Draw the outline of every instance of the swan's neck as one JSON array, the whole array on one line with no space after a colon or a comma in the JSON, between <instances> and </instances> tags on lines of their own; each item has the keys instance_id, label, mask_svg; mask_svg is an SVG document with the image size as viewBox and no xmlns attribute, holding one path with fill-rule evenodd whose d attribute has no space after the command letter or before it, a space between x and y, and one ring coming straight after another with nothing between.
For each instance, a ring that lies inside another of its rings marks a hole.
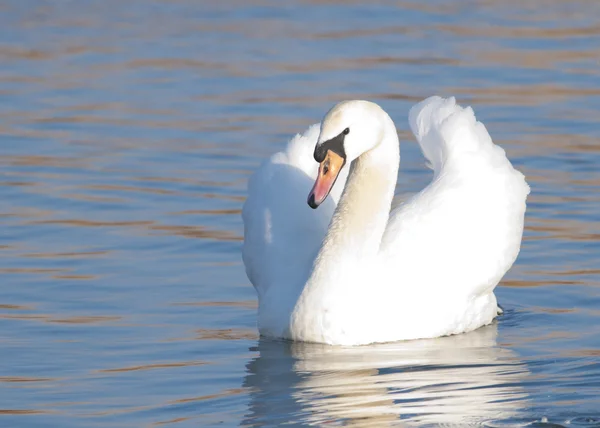
<instances>
[{"instance_id":1,"label":"swan's neck","mask_svg":"<svg viewBox=\"0 0 600 428\"><path fill-rule=\"evenodd\" d=\"M358 269L378 254L381 243L387 224L396 183L399 164L399 143L395 127L391 119L387 116L380 143L376 147L360 156L352 163L345 187L330 224L327 234L315 263L311 280L328 283L340 281L339 271L347 268L351 270Z\"/></svg>"},{"instance_id":2,"label":"swan's neck","mask_svg":"<svg viewBox=\"0 0 600 428\"><path fill-rule=\"evenodd\" d=\"M341 319L335 315L338 310L348 309L337 303L341 295L357 296L355 287L365 286L373 262L378 253L386 227L397 178L399 163L399 143L394 124L387 114L381 140L372 150L363 154L352 163L345 187L308 280L303 286L290 318L288 336L300 340L327 342L328 331L335 328L334 324Z\"/></svg>"}]
</instances>

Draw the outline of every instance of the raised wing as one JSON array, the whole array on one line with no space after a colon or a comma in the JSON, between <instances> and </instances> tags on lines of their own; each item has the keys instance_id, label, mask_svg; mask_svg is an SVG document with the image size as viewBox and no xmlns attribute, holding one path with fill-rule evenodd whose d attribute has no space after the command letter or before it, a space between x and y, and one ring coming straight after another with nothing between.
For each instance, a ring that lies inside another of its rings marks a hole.
<instances>
[{"instance_id":1,"label":"raised wing","mask_svg":"<svg viewBox=\"0 0 600 428\"><path fill-rule=\"evenodd\" d=\"M398 284L399 287L410 287L416 292L427 293L428 289L466 296L475 296L491 291L514 262L518 254L522 236L526 197L530 190L522 174L513 168L503 149L493 143L484 125L476 120L472 109L459 107L453 98L431 97L413 107L409 116L410 126L434 174L432 181L424 190L393 210L382 243L382 256L390 273L406 284Z\"/></svg>"}]
</instances>

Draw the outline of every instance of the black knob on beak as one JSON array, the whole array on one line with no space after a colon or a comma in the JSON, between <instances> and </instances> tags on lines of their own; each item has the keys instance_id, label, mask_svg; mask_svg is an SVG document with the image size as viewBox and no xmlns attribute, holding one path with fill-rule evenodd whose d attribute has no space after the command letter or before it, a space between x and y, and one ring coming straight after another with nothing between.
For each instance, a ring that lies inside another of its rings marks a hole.
<instances>
[{"instance_id":1,"label":"black knob on beak","mask_svg":"<svg viewBox=\"0 0 600 428\"><path fill-rule=\"evenodd\" d=\"M326 156L327 149L324 144L317 144L314 151L314 159L319 163L323 162Z\"/></svg>"},{"instance_id":2,"label":"black knob on beak","mask_svg":"<svg viewBox=\"0 0 600 428\"><path fill-rule=\"evenodd\" d=\"M346 155L344 145L344 139L347 134L346 130L345 130L337 136L320 144L316 145L314 153L314 158L318 163L322 163L326 156L328 150L329 150L337 154L346 160Z\"/></svg>"}]
</instances>

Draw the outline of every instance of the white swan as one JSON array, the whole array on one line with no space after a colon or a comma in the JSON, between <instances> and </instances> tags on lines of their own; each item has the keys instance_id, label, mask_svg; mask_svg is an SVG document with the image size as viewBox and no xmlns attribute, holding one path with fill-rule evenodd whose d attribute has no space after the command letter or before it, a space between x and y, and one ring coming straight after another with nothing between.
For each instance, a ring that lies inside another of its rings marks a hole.
<instances>
[{"instance_id":1,"label":"white swan","mask_svg":"<svg viewBox=\"0 0 600 428\"><path fill-rule=\"evenodd\" d=\"M452 98L431 97L413 107L409 115L410 126L434 172L433 180L425 189L390 212L399 166L399 142L393 121L378 105L365 101L349 101L338 104L327 113L319 129L317 124L292 140L284 151L276 154L263 164L249 181L248 196L243 208L245 235L243 257L248 277L257 290L259 300L258 325L262 336L339 345L354 345L443 336L470 331L490 323L498 313L493 289L518 256L522 236L526 196L530 192L523 175L514 169L501 148L494 145L483 124L476 121L472 108L460 108Z\"/></svg>"}]
</instances>

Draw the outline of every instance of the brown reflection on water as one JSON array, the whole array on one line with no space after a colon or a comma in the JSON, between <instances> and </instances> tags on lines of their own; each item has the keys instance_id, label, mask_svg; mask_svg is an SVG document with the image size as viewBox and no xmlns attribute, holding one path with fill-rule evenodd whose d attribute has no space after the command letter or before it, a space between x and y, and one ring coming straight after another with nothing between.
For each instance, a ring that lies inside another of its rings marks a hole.
<instances>
[{"instance_id":1,"label":"brown reflection on water","mask_svg":"<svg viewBox=\"0 0 600 428\"><path fill-rule=\"evenodd\" d=\"M502 280L501 285L508 287L540 287L553 286L576 285L585 285L585 281L569 280L550 280L546 279L542 280L531 280L523 279L513 280L507 279L509 280ZM548 271L543 273L548 274Z\"/></svg>"},{"instance_id":2,"label":"brown reflection on water","mask_svg":"<svg viewBox=\"0 0 600 428\"><path fill-rule=\"evenodd\" d=\"M99 278L101 276L95 275L82 275L72 274L68 274L66 275L53 275L52 278L56 279L77 280L94 280Z\"/></svg>"},{"instance_id":3,"label":"brown reflection on water","mask_svg":"<svg viewBox=\"0 0 600 428\"><path fill-rule=\"evenodd\" d=\"M594 242L600 240L600 224L591 226L588 222L572 219L559 220L538 218L531 220L536 224L529 224L528 230L536 232L546 232L546 234L528 238L528 240L533 240L556 239L574 241L590 241Z\"/></svg>"},{"instance_id":4,"label":"brown reflection on water","mask_svg":"<svg viewBox=\"0 0 600 428\"><path fill-rule=\"evenodd\" d=\"M326 92L318 94L304 96L301 94L290 95L280 94L245 94L241 98L239 94L234 98L232 97L231 102L247 104L275 104L302 105L335 103L341 100L358 98L372 100L385 100L410 101L415 103L422 100L423 97L399 92L380 93L368 92L369 88L360 88L366 91L363 93L338 92L336 93ZM316 115L311 121L301 120L290 118L283 118L272 125L284 128L289 133L291 129L298 131L303 130L314 123L318 123L321 118ZM397 125L404 127L407 118L403 117L395 118ZM273 118L261 118L259 117L252 120L263 120L271 122ZM410 134L411 139L415 137Z\"/></svg>"},{"instance_id":5,"label":"brown reflection on water","mask_svg":"<svg viewBox=\"0 0 600 428\"><path fill-rule=\"evenodd\" d=\"M257 340L259 336L257 331L253 329L200 329L196 330L197 335L196 338L198 340Z\"/></svg>"},{"instance_id":6,"label":"brown reflection on water","mask_svg":"<svg viewBox=\"0 0 600 428\"><path fill-rule=\"evenodd\" d=\"M562 26L568 26L570 22L579 23L578 21L587 19L600 9L597 2L582 0L565 1L561 0L546 0L541 8L539 0L523 0L519 2L517 10L513 4L489 0L481 0L469 3L459 3L437 2L433 3L404 0L399 3L399 7L439 14L456 14L461 12L461 8L477 9L479 12L504 16L513 21L527 23L532 26L537 24L539 26L544 21L553 21L562 23ZM470 22L467 26L473 26L474 22ZM317 2L328 0L313 0ZM582 22L580 25L585 26Z\"/></svg>"},{"instance_id":7,"label":"brown reflection on water","mask_svg":"<svg viewBox=\"0 0 600 428\"><path fill-rule=\"evenodd\" d=\"M19 166L53 167L58 168L73 168L85 166L86 162L80 158L68 157L47 156L35 155L28 155L24 156L14 156L3 159L3 163L5 162L10 165Z\"/></svg>"},{"instance_id":8,"label":"brown reflection on water","mask_svg":"<svg viewBox=\"0 0 600 428\"><path fill-rule=\"evenodd\" d=\"M140 371L162 369L168 368L185 367L200 366L205 365L210 363L203 361L196 360L192 361L175 362L165 363L149 364L134 366L127 367L108 369L101 369L96 372L100 373L116 373L123 372Z\"/></svg>"},{"instance_id":9,"label":"brown reflection on water","mask_svg":"<svg viewBox=\"0 0 600 428\"><path fill-rule=\"evenodd\" d=\"M184 302L174 303L171 305L178 306L187 306L210 307L239 307L247 309L258 309L258 302L255 300L251 300L249 301L210 301L188 302Z\"/></svg>"},{"instance_id":10,"label":"brown reflection on water","mask_svg":"<svg viewBox=\"0 0 600 428\"><path fill-rule=\"evenodd\" d=\"M66 258L72 259L81 258L87 258L91 256L105 256L109 255L112 251L105 250L103 251L84 251L76 252L54 253L36 253L22 254L22 257L31 258L48 258L52 259L57 258L61 259Z\"/></svg>"},{"instance_id":11,"label":"brown reflection on water","mask_svg":"<svg viewBox=\"0 0 600 428\"><path fill-rule=\"evenodd\" d=\"M494 65L546 69L555 69L557 65L572 62L589 60L596 61L600 58L600 53L592 51L555 50L549 51L527 50L518 50L503 48L499 48L490 44L480 43L480 46L465 46L462 53L467 57L475 57L478 64L489 66ZM590 74L599 74L588 68L581 68Z\"/></svg>"},{"instance_id":12,"label":"brown reflection on water","mask_svg":"<svg viewBox=\"0 0 600 428\"><path fill-rule=\"evenodd\" d=\"M564 351L563 350L562 355L566 356L579 357L587 358L585 357L600 357L600 349L580 349L578 350L574 350Z\"/></svg>"},{"instance_id":13,"label":"brown reflection on water","mask_svg":"<svg viewBox=\"0 0 600 428\"><path fill-rule=\"evenodd\" d=\"M142 226L146 226L152 224L152 221L98 221L75 219L53 219L49 220L42 220L32 221L27 224L34 225L59 225L81 227L121 227Z\"/></svg>"},{"instance_id":14,"label":"brown reflection on water","mask_svg":"<svg viewBox=\"0 0 600 428\"><path fill-rule=\"evenodd\" d=\"M187 210L176 212L168 213L174 215L241 215L241 209L218 209L212 210L209 209L205 210Z\"/></svg>"},{"instance_id":15,"label":"brown reflection on water","mask_svg":"<svg viewBox=\"0 0 600 428\"><path fill-rule=\"evenodd\" d=\"M157 426L168 425L172 424L186 421L191 419L192 418L184 417L178 417L176 418L175 418L163 421L156 422L151 425L153 426Z\"/></svg>"},{"instance_id":16,"label":"brown reflection on water","mask_svg":"<svg viewBox=\"0 0 600 428\"><path fill-rule=\"evenodd\" d=\"M55 378L44 378L24 377L0 377L0 382L17 383L41 382L57 381L59 379Z\"/></svg>"},{"instance_id":17,"label":"brown reflection on water","mask_svg":"<svg viewBox=\"0 0 600 428\"><path fill-rule=\"evenodd\" d=\"M311 62L306 62L295 64L286 63L278 64L274 66L278 70L288 72L300 73L305 72L317 73L340 70L371 68L375 65L424 65L428 64L449 65L457 65L458 61L451 58L433 58L389 57L385 57L369 57L342 59L338 58L330 60L326 60Z\"/></svg>"},{"instance_id":18,"label":"brown reflection on water","mask_svg":"<svg viewBox=\"0 0 600 428\"><path fill-rule=\"evenodd\" d=\"M386 35L395 34L399 35L406 34L417 31L414 27L404 26L381 26L381 27L365 29L359 28L349 30L329 31L324 31L313 33L308 33L303 37L317 40L322 39L340 39L355 38Z\"/></svg>"},{"instance_id":19,"label":"brown reflection on water","mask_svg":"<svg viewBox=\"0 0 600 428\"><path fill-rule=\"evenodd\" d=\"M62 317L58 318L54 315L44 314L13 314L15 313L4 314L0 313L0 319L7 319L31 321L40 321L53 324L73 324L80 325L113 323L122 320L123 317L119 316L82 316Z\"/></svg>"},{"instance_id":20,"label":"brown reflection on water","mask_svg":"<svg viewBox=\"0 0 600 428\"><path fill-rule=\"evenodd\" d=\"M11 274L39 274L58 273L68 271L67 269L49 268L0 268L0 273Z\"/></svg>"},{"instance_id":21,"label":"brown reflection on water","mask_svg":"<svg viewBox=\"0 0 600 428\"><path fill-rule=\"evenodd\" d=\"M562 85L543 83L524 86L522 85L498 85L491 87L482 88L472 87L456 87L448 89L450 92L455 93L467 94L473 97L473 102L490 105L509 105L532 106L543 105L549 103L560 103L575 98L582 98L588 96L596 96L600 95L600 89L596 88L588 88L582 89Z\"/></svg>"},{"instance_id":22,"label":"brown reflection on water","mask_svg":"<svg viewBox=\"0 0 600 428\"><path fill-rule=\"evenodd\" d=\"M77 316L79 317L59 318L53 318L45 321L48 322L55 323L78 324L94 324L119 321L123 318L119 316Z\"/></svg>"},{"instance_id":23,"label":"brown reflection on water","mask_svg":"<svg viewBox=\"0 0 600 428\"><path fill-rule=\"evenodd\" d=\"M28 415L45 414L49 414L58 413L55 411L51 411L35 409L0 409L0 415Z\"/></svg>"},{"instance_id":24,"label":"brown reflection on water","mask_svg":"<svg viewBox=\"0 0 600 428\"><path fill-rule=\"evenodd\" d=\"M176 400L170 401L169 404L186 403L216 399L217 398L228 397L246 393L248 390L241 388L234 388L228 389L223 391L219 393L188 398L184 398Z\"/></svg>"},{"instance_id":25,"label":"brown reflection on water","mask_svg":"<svg viewBox=\"0 0 600 428\"><path fill-rule=\"evenodd\" d=\"M90 185L83 187L90 190L103 190L121 192L131 192L135 193L140 192L145 193L149 193L161 195L173 195L177 194L177 192L165 189L136 186L113 185L105 184L99 185Z\"/></svg>"},{"instance_id":26,"label":"brown reflection on water","mask_svg":"<svg viewBox=\"0 0 600 428\"><path fill-rule=\"evenodd\" d=\"M564 27L548 28L529 26L513 26L507 27L486 25L462 26L447 24L441 24L436 28L455 36L465 36L473 39L482 38L514 38L519 39L526 38L561 39L569 37L583 37L587 36L600 35L600 25L570 27L566 26Z\"/></svg>"},{"instance_id":27,"label":"brown reflection on water","mask_svg":"<svg viewBox=\"0 0 600 428\"><path fill-rule=\"evenodd\" d=\"M122 204L127 202L127 199L118 197L110 196L112 197L107 197L77 193L65 193L60 196L66 199L70 199L90 202L99 203L118 203Z\"/></svg>"},{"instance_id":28,"label":"brown reflection on water","mask_svg":"<svg viewBox=\"0 0 600 428\"><path fill-rule=\"evenodd\" d=\"M210 239L222 241L242 241L243 237L232 232L221 230L210 230L200 226L167 225L152 225L148 228L154 231L166 232L170 235L181 236L189 238L193 238Z\"/></svg>"},{"instance_id":29,"label":"brown reflection on water","mask_svg":"<svg viewBox=\"0 0 600 428\"><path fill-rule=\"evenodd\" d=\"M20 310L33 310L34 308L33 306L27 305L20 305L4 304L0 304L0 309Z\"/></svg>"}]
</instances>

